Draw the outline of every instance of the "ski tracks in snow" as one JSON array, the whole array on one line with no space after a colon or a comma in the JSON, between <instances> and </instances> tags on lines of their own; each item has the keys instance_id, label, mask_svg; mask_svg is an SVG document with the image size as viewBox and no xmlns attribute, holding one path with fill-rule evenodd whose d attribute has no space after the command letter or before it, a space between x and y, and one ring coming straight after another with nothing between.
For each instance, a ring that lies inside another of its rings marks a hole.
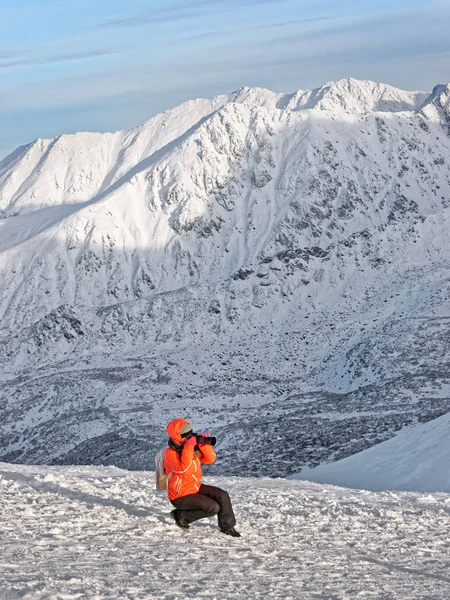
<instances>
[{"instance_id":1,"label":"ski tracks in snow","mask_svg":"<svg viewBox=\"0 0 450 600\"><path fill-rule=\"evenodd\" d=\"M228 489L234 503L242 538L236 539L221 535L213 519L200 521L185 532L178 529L169 516L170 506L164 496L154 495L154 473L122 471L114 468L64 467L27 467L15 465L0 465L0 535L2 542L0 565L0 599L21 598L35 600L110 599L125 600L213 598L354 599L446 599L450 597L450 495L378 492L377 494L280 479L205 478L209 482Z\"/></svg>"}]
</instances>

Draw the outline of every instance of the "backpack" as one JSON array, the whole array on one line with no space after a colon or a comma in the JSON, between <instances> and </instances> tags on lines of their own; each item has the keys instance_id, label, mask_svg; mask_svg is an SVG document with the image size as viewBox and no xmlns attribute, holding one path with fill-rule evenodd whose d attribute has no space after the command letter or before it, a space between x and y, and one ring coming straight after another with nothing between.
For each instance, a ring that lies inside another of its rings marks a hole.
<instances>
[{"instance_id":1,"label":"backpack","mask_svg":"<svg viewBox=\"0 0 450 600\"><path fill-rule=\"evenodd\" d=\"M156 491L162 491L167 490L168 486L168 482L172 474L172 470L169 474L166 474L164 467L164 461L165 449L161 449L157 454L155 458L155 464L156 486Z\"/></svg>"}]
</instances>

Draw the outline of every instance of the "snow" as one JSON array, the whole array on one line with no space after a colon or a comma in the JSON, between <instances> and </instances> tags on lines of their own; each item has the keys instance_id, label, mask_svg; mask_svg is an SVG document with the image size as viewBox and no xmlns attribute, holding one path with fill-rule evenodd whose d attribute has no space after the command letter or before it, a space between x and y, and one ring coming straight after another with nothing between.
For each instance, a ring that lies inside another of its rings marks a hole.
<instances>
[{"instance_id":1,"label":"snow","mask_svg":"<svg viewBox=\"0 0 450 600\"><path fill-rule=\"evenodd\" d=\"M58 600L81 599L97 600L210 599L255 598L349 600L354 598L447 600L450 595L448 567L450 560L450 495L356 491L285 479L219 478L205 477L205 481L226 488L232 497L242 538L230 538L220 534L213 519L200 521L185 532L177 528L169 516L170 505L163 495L155 495L153 472L127 472L115 468L87 467L34 467L0 464L0 532L2 551L0 559L0 595L1 599Z\"/></svg>"},{"instance_id":2,"label":"snow","mask_svg":"<svg viewBox=\"0 0 450 600\"><path fill-rule=\"evenodd\" d=\"M305 469L291 478L348 487L375 491L382 490L409 490L450 493L450 414L446 414L427 423L414 426L405 429L389 440L334 463L322 465L313 469Z\"/></svg>"},{"instance_id":3,"label":"snow","mask_svg":"<svg viewBox=\"0 0 450 600\"><path fill-rule=\"evenodd\" d=\"M450 86L436 86L431 95L401 90L373 82L348 79L286 95L259 88L243 88L231 94L187 102L129 131L106 134L83 133L30 143L0 162L0 458L0 495L0 600L251 598L349 600L355 598L446 600L450 597L450 487L449 470L450 384L448 358L450 351L450 175ZM236 510L240 540L221 535L213 521L201 521L184 533L172 523L168 501L154 492L153 459L162 442L166 423L180 415L217 436L219 460L207 470L206 481L229 490ZM24 466L11 463L93 464L110 466Z\"/></svg>"}]
</instances>

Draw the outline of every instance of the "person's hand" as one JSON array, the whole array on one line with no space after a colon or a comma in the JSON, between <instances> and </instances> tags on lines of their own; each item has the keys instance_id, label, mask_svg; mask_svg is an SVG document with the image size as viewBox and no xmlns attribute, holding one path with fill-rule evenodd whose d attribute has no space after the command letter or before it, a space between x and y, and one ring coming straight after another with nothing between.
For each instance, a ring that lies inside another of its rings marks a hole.
<instances>
[{"instance_id":1,"label":"person's hand","mask_svg":"<svg viewBox=\"0 0 450 600\"><path fill-rule=\"evenodd\" d=\"M191 436L185 443L184 441L184 446L187 447L195 447L197 441L195 436Z\"/></svg>"},{"instance_id":2,"label":"person's hand","mask_svg":"<svg viewBox=\"0 0 450 600\"><path fill-rule=\"evenodd\" d=\"M206 433L197 434L200 436L205 437L209 437L211 436L210 432L204 432ZM202 443L200 443L198 444L199 448L201 448L208 444Z\"/></svg>"}]
</instances>

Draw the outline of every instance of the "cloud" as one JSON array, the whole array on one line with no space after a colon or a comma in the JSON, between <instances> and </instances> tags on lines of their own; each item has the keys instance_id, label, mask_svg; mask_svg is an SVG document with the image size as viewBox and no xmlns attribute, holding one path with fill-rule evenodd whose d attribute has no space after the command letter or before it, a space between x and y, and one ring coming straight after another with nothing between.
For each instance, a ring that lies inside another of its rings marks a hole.
<instances>
[{"instance_id":1,"label":"cloud","mask_svg":"<svg viewBox=\"0 0 450 600\"><path fill-rule=\"evenodd\" d=\"M403 11L397 10L374 15L370 14L329 19L323 19L323 26L313 30L299 31L294 34L273 36L269 43L278 47L278 57L289 53L301 59L316 59L320 65L320 60L357 62L372 60L382 60L387 58L408 57L446 53L450 48L450 43L447 33L447 24L450 18L450 3L434 5L434 10L414 7ZM271 64L271 57L267 57L266 65Z\"/></svg>"},{"instance_id":2,"label":"cloud","mask_svg":"<svg viewBox=\"0 0 450 600\"><path fill-rule=\"evenodd\" d=\"M299 19L295 19L288 21L261 25L257 25L253 27L241 27L237 26L233 28L223 28L211 30L189 35L179 35L175 37L164 38L162 39L173 40L194 41L212 38L218 38L232 34L242 33L247 34L250 32L258 32L266 30L272 30L299 25L340 19L346 17L346 15L337 15L335 16L323 16Z\"/></svg>"},{"instance_id":3,"label":"cloud","mask_svg":"<svg viewBox=\"0 0 450 600\"><path fill-rule=\"evenodd\" d=\"M101 24L100 27L133 27L142 26L151 23L155 24L160 23L178 21L189 19L204 15L207 12L228 12L248 7L266 5L280 5L288 0L196 0L188 3L179 3L169 7L161 7L126 16L111 19Z\"/></svg>"},{"instance_id":4,"label":"cloud","mask_svg":"<svg viewBox=\"0 0 450 600\"><path fill-rule=\"evenodd\" d=\"M287 21L277 23L273 23L259 26L258 29L272 29L288 27L293 25L297 25L301 24L318 22L335 20L347 17L349 15L328 15L306 18L298 19L294 19Z\"/></svg>"},{"instance_id":5,"label":"cloud","mask_svg":"<svg viewBox=\"0 0 450 600\"><path fill-rule=\"evenodd\" d=\"M98 57L114 55L122 53L124 51L116 48L104 48L106 49L101 49L85 51L79 51L71 53L62 53L48 56L38 57L29 56L13 57L11 54L7 55L0 55L0 69L5 69L17 67L23 67L35 65L44 65L81 60Z\"/></svg>"},{"instance_id":6,"label":"cloud","mask_svg":"<svg viewBox=\"0 0 450 600\"><path fill-rule=\"evenodd\" d=\"M11 58L15 56L15 52L13 50L7 49L0 49L0 60L3 60Z\"/></svg>"}]
</instances>

